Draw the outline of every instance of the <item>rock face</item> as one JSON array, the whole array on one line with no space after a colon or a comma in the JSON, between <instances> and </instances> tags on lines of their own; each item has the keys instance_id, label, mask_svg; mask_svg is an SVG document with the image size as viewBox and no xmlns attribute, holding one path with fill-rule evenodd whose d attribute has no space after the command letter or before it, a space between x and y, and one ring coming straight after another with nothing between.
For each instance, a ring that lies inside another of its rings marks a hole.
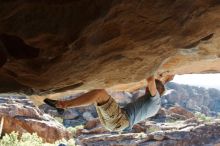
<instances>
[{"instance_id":1,"label":"rock face","mask_svg":"<svg viewBox=\"0 0 220 146\"><path fill-rule=\"evenodd\" d=\"M166 85L167 89L167 93L166 95L162 97L162 106L168 108L177 105L182 107L186 109L195 113L196 112L200 112L206 115L211 116L217 116L220 111L220 91L216 89L213 88L207 89L200 87L191 86L187 85L176 84L176 83L171 82L167 84Z\"/></svg>"},{"instance_id":2,"label":"rock face","mask_svg":"<svg viewBox=\"0 0 220 146\"><path fill-rule=\"evenodd\" d=\"M27 94L41 93L60 92L71 89L86 89L103 88L118 84L136 82L146 78L151 74L154 73L164 80L169 79L169 75L192 73L202 73L219 72L220 54L219 47L220 33L219 29L220 15L220 3L215 0L189 0L185 1L167 0L150 0L146 1L128 0L80 0L76 1L68 0L54 0L52 3L50 0L38 1L0 1L0 8L0 92L23 92Z\"/></svg>"},{"instance_id":3,"label":"rock face","mask_svg":"<svg viewBox=\"0 0 220 146\"><path fill-rule=\"evenodd\" d=\"M193 113L189 112L185 109L181 107L172 107L170 108L169 108L168 112L171 113L178 114L182 116L185 116L187 120L188 119L193 118L194 117Z\"/></svg>"},{"instance_id":4,"label":"rock face","mask_svg":"<svg viewBox=\"0 0 220 146\"><path fill-rule=\"evenodd\" d=\"M96 145L105 146L111 145L118 146L126 145L131 146L153 146L151 145L158 146L177 146L200 145L220 145L219 133L220 127L219 121L214 121L211 123L204 124L202 123L192 123L186 124L183 122L168 123L158 124L146 122L141 124L145 131L140 132L136 133L125 133L119 134L115 133L111 133L98 127L91 129L81 129L76 132L77 133L76 140L77 144L81 145L94 146Z\"/></svg>"},{"instance_id":5,"label":"rock face","mask_svg":"<svg viewBox=\"0 0 220 146\"><path fill-rule=\"evenodd\" d=\"M3 134L6 133L10 133L13 131L17 131L20 133L28 132L31 133L36 133L46 141L49 142L54 142L63 138L67 139L71 139L71 134L59 123L56 121L50 116L49 115L42 112L36 107L35 107L31 101L23 97L1 97L0 100L0 118L4 118L3 129Z\"/></svg>"}]
</instances>

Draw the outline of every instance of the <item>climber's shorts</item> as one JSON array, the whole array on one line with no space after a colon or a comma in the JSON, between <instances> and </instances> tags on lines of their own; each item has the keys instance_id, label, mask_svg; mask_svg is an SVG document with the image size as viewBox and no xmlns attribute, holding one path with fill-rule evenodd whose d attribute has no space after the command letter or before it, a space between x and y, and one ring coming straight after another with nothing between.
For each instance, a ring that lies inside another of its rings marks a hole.
<instances>
[{"instance_id":1,"label":"climber's shorts","mask_svg":"<svg viewBox=\"0 0 220 146\"><path fill-rule=\"evenodd\" d=\"M120 108L118 104L116 102L111 96L108 101L105 104L101 105L97 105L96 103L96 109L102 125L107 129L111 131L122 131L129 126L129 122L128 117L124 110Z\"/></svg>"}]
</instances>

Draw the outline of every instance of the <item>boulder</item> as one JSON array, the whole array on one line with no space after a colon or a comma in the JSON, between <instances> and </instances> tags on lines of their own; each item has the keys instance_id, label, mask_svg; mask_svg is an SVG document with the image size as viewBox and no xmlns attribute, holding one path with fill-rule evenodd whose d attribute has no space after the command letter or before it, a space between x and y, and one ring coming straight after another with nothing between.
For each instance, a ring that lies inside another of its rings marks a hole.
<instances>
[{"instance_id":1,"label":"boulder","mask_svg":"<svg viewBox=\"0 0 220 146\"><path fill-rule=\"evenodd\" d=\"M142 132L140 133L133 133L129 132L119 133L112 133L106 132L101 129L96 128L89 130L81 130L79 134L77 135L76 140L76 144L83 145L97 145L102 146L109 145L120 146L124 145L131 146L149 146L147 145L160 146L162 145L167 146L173 146L180 145L178 146L187 145L219 145L220 141L218 137L220 136L219 129L220 131L220 125L217 121L204 125L206 124L194 123L184 124L184 122L180 123L164 123L163 125L155 124L151 123L151 131L153 132L147 133Z\"/></svg>"},{"instance_id":2,"label":"boulder","mask_svg":"<svg viewBox=\"0 0 220 146\"><path fill-rule=\"evenodd\" d=\"M4 103L0 103L0 118L4 118L3 129L3 133L11 133L12 131L16 131L20 134L24 132L36 133L39 135L38 136L42 137L44 141L51 142L65 138L66 139L70 139L72 135L66 130L64 126L55 120L55 119L41 111L30 102L31 101L22 97L0 97L1 102L2 101L4 100Z\"/></svg>"},{"instance_id":3,"label":"boulder","mask_svg":"<svg viewBox=\"0 0 220 146\"><path fill-rule=\"evenodd\" d=\"M95 119L94 118L94 116L89 112L84 112L83 114L83 118L88 121Z\"/></svg>"},{"instance_id":4,"label":"boulder","mask_svg":"<svg viewBox=\"0 0 220 146\"><path fill-rule=\"evenodd\" d=\"M162 131L159 131L151 133L153 136L155 141L156 140L160 141L163 140L165 137L165 133Z\"/></svg>"},{"instance_id":5,"label":"boulder","mask_svg":"<svg viewBox=\"0 0 220 146\"><path fill-rule=\"evenodd\" d=\"M139 124L135 124L132 128L132 132L137 133L146 132L146 129L144 128L147 128Z\"/></svg>"},{"instance_id":6,"label":"boulder","mask_svg":"<svg viewBox=\"0 0 220 146\"><path fill-rule=\"evenodd\" d=\"M176 106L174 107L172 107L168 109L169 114L170 114L174 113L179 115L184 116L188 119L195 117L194 116L194 114L181 107L177 106L179 107Z\"/></svg>"},{"instance_id":7,"label":"boulder","mask_svg":"<svg viewBox=\"0 0 220 146\"><path fill-rule=\"evenodd\" d=\"M86 122L85 126L83 127L86 129L92 129L98 126L98 125L102 125L101 124L99 120L99 118L95 118L91 120Z\"/></svg>"},{"instance_id":8,"label":"boulder","mask_svg":"<svg viewBox=\"0 0 220 146\"><path fill-rule=\"evenodd\" d=\"M63 125L66 127L73 127L81 125L83 125L87 122L82 118L80 117L76 119L64 119L63 121Z\"/></svg>"},{"instance_id":9,"label":"boulder","mask_svg":"<svg viewBox=\"0 0 220 146\"><path fill-rule=\"evenodd\" d=\"M76 110L72 109L69 109L65 110L65 111L63 115L63 119L74 119L78 117L79 115L79 114Z\"/></svg>"}]
</instances>

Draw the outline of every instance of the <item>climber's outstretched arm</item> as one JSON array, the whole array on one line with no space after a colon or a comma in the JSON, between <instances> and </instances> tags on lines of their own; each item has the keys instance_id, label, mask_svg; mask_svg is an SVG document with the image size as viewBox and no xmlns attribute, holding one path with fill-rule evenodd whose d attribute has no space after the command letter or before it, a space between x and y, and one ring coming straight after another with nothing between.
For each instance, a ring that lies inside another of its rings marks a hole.
<instances>
[{"instance_id":1,"label":"climber's outstretched arm","mask_svg":"<svg viewBox=\"0 0 220 146\"><path fill-rule=\"evenodd\" d=\"M155 82L155 78L156 77L152 76L148 78L147 77L147 81L148 85L147 84L150 94L152 95L150 96L155 96L157 92L156 83Z\"/></svg>"}]
</instances>

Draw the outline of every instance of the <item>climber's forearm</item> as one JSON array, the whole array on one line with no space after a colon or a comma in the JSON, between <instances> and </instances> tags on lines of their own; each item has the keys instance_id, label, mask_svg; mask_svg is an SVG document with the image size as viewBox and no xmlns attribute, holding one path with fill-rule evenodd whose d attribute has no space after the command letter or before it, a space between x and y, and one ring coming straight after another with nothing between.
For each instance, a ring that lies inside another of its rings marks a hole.
<instances>
[{"instance_id":1,"label":"climber's forearm","mask_svg":"<svg viewBox=\"0 0 220 146\"><path fill-rule=\"evenodd\" d=\"M154 76L150 76L152 77L147 78L148 88L150 92L151 96L155 96L157 91L155 80Z\"/></svg>"}]
</instances>

